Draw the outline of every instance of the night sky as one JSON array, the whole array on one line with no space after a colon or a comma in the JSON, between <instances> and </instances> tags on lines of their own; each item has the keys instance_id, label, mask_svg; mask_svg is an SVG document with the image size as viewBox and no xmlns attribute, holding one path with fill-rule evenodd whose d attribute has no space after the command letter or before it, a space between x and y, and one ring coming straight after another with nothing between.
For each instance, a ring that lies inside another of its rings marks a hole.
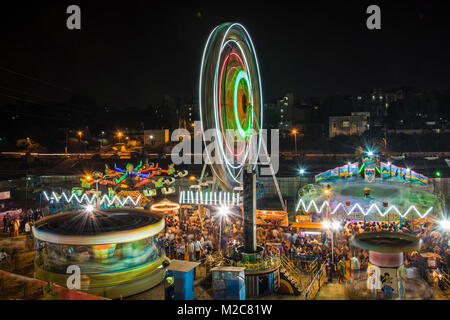
<instances>
[{"instance_id":1,"label":"night sky","mask_svg":"<svg viewBox=\"0 0 450 320\"><path fill-rule=\"evenodd\" d=\"M314 1L310 4L276 3L244 1L201 2L137 1L74 1L17 1L12 5L2 4L0 20L0 102L14 102L11 97L24 97L26 93L29 99L67 100L74 92L82 92L95 98L99 105L107 104L119 107L140 107L160 103L165 94L197 102L199 65L203 48L210 31L218 24L228 21L239 21L246 27L253 39L260 63L264 96L272 100L287 92L292 92L301 97L318 97L337 93L350 94L377 87L412 86L427 89L450 90L450 52L448 44L450 37L450 23L444 2L428 1L398 1L394 2L338 1L333 5L323 1ZM77 4L81 6L82 28L79 32L66 29L66 7L71 4ZM382 29L373 31L366 28L366 7L372 3L381 6Z\"/></svg>"}]
</instances>

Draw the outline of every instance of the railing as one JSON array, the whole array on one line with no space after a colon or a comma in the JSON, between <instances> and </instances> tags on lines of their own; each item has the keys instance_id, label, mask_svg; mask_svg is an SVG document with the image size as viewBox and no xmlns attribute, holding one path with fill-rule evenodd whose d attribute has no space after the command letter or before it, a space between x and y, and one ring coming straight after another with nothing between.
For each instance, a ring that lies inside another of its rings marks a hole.
<instances>
[{"instance_id":1,"label":"railing","mask_svg":"<svg viewBox=\"0 0 450 320\"><path fill-rule=\"evenodd\" d=\"M51 283L1 270L0 271L0 300L13 300L17 299L24 300L48 300L52 299L61 300L109 300L109 299L74 290L70 290L61 286Z\"/></svg>"},{"instance_id":2,"label":"railing","mask_svg":"<svg viewBox=\"0 0 450 320\"><path fill-rule=\"evenodd\" d=\"M300 290L302 289L302 276L300 272L297 268L288 257L284 256L281 256L281 263L283 267L289 274L292 277L296 284L297 289Z\"/></svg>"},{"instance_id":3,"label":"railing","mask_svg":"<svg viewBox=\"0 0 450 320\"><path fill-rule=\"evenodd\" d=\"M428 274L428 279L427 279L430 284L440 289L444 294L449 295L450 295L450 279L448 274L443 271L437 272L433 271Z\"/></svg>"},{"instance_id":4,"label":"railing","mask_svg":"<svg viewBox=\"0 0 450 320\"><path fill-rule=\"evenodd\" d=\"M310 267L312 266L311 264L318 259L316 258L318 257L306 255L302 255L296 256L298 255L294 255L290 257L292 258L291 259L296 266L302 271L307 273L311 271Z\"/></svg>"},{"instance_id":5,"label":"railing","mask_svg":"<svg viewBox=\"0 0 450 320\"><path fill-rule=\"evenodd\" d=\"M310 272L312 274L316 274L318 269L318 259L317 257L309 264L307 269L306 272Z\"/></svg>"},{"instance_id":6,"label":"railing","mask_svg":"<svg viewBox=\"0 0 450 320\"><path fill-rule=\"evenodd\" d=\"M445 294L450 295L450 279L448 274L446 273L442 273L442 277L440 277L440 282L439 284L441 289Z\"/></svg>"},{"instance_id":7,"label":"railing","mask_svg":"<svg viewBox=\"0 0 450 320\"><path fill-rule=\"evenodd\" d=\"M325 282L326 274L325 265L325 261L321 266L320 268L314 276L311 282L307 288L304 292L303 297L304 300L311 300L315 298L320 288Z\"/></svg>"}]
</instances>

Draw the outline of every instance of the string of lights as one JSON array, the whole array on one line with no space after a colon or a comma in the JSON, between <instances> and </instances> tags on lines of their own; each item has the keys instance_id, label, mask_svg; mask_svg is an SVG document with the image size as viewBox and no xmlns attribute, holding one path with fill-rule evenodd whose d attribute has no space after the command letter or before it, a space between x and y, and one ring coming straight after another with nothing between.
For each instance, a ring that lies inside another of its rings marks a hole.
<instances>
[{"instance_id":1,"label":"string of lights","mask_svg":"<svg viewBox=\"0 0 450 320\"><path fill-rule=\"evenodd\" d=\"M406 211L402 213L395 205L391 205L388 209L383 212L375 203L370 205L366 211L363 206L358 203L354 204L349 210L342 202L339 202L337 206L335 206L331 212L331 215L335 214L340 209L348 215L358 211L365 216L373 212L376 212L382 216L386 216L388 214L392 212L397 213L400 217L404 218L412 211L422 218L426 217L429 213L433 211L433 207L429 207L423 214L412 204ZM310 201L308 205L301 198L296 207L296 213L300 208L301 205L305 212L312 211L313 208L315 212L320 213L329 206L328 201L323 201L320 206L313 200Z\"/></svg>"},{"instance_id":2,"label":"string of lights","mask_svg":"<svg viewBox=\"0 0 450 320\"><path fill-rule=\"evenodd\" d=\"M214 192L184 191L180 191L179 204L189 204L222 205L241 205L240 193L225 192L219 191Z\"/></svg>"},{"instance_id":3,"label":"string of lights","mask_svg":"<svg viewBox=\"0 0 450 320\"><path fill-rule=\"evenodd\" d=\"M75 200L77 203L82 204L82 203L95 204L97 198L98 198L97 194L93 194L90 198L87 194L84 194L80 197L73 193L69 196L63 192L59 197L55 192L51 192L50 197L46 191L43 191L44 198L48 201L55 201L58 203L62 201L67 203L71 203ZM139 204L141 196L139 195L135 200L130 196L124 197L126 198L121 198L117 196L111 198L107 195L103 195L100 199L100 206L106 202L109 206L113 205L117 203L121 206L125 206L127 202L135 206Z\"/></svg>"}]
</instances>

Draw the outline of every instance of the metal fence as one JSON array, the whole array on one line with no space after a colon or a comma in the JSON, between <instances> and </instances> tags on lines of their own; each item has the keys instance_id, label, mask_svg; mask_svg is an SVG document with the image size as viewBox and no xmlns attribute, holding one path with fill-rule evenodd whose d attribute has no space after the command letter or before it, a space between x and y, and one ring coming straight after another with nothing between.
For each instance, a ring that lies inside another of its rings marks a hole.
<instances>
[{"instance_id":1,"label":"metal fence","mask_svg":"<svg viewBox=\"0 0 450 320\"><path fill-rule=\"evenodd\" d=\"M324 262L316 273L305 291L304 291L303 295L303 299L306 300L311 300L315 299L316 296L321 287L325 282L326 278L326 263Z\"/></svg>"}]
</instances>

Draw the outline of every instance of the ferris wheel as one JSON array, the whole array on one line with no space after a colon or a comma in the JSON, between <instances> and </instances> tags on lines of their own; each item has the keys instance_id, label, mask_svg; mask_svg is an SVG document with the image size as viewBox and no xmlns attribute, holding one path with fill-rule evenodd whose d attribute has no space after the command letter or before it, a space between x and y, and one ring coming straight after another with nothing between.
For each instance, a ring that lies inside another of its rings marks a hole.
<instances>
[{"instance_id":1,"label":"ferris wheel","mask_svg":"<svg viewBox=\"0 0 450 320\"><path fill-rule=\"evenodd\" d=\"M259 67L254 47L249 34L245 28L239 23L225 23L216 27L209 36L203 54L200 73L199 100L200 114L202 125L203 138L207 151L207 159L218 184L222 190L229 191L242 183L242 174L244 169L249 166L255 169L261 146L261 137L263 118L263 102Z\"/></svg>"}]
</instances>

